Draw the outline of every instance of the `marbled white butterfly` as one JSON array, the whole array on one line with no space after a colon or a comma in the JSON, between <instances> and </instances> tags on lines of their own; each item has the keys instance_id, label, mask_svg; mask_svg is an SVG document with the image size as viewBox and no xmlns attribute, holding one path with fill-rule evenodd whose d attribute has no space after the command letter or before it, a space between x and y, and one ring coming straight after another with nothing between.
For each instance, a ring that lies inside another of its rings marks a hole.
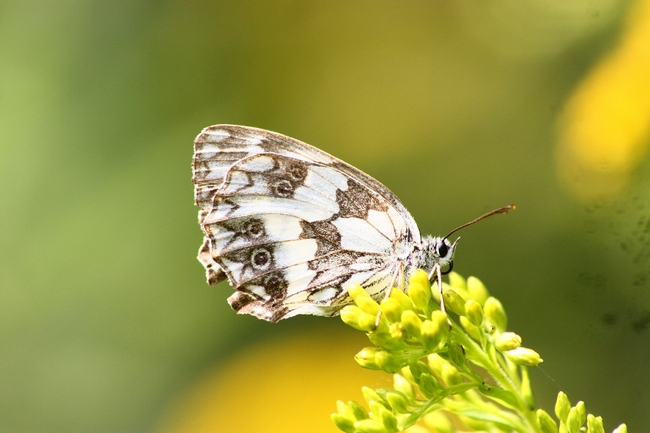
<instances>
[{"instance_id":1,"label":"marbled white butterfly","mask_svg":"<svg viewBox=\"0 0 650 433\"><path fill-rule=\"evenodd\" d=\"M441 290L441 274L451 271L457 240L452 243L447 239L454 231L444 237L421 236L414 219L394 194L378 181L352 166L314 147L281 134L244 126L216 125L205 128L194 142L193 179L195 186L195 203L200 207L199 222L204 233L204 241L197 257L206 269L208 284L213 285L228 278L236 292L227 300L234 310L273 322L299 314L333 316L351 302L346 289L352 283L358 283L375 299L380 300L396 283L406 281L413 270L420 268L429 271L430 279L437 279ZM509 206L489 213L473 222L495 213L503 213L513 207Z\"/></svg>"}]
</instances>

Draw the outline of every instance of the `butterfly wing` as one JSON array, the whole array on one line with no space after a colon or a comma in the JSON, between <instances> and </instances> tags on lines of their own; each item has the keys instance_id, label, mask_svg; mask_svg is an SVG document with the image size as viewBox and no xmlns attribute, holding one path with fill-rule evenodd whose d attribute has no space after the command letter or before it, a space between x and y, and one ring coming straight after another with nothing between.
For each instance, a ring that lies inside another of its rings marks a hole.
<instances>
[{"instance_id":1,"label":"butterfly wing","mask_svg":"<svg viewBox=\"0 0 650 433\"><path fill-rule=\"evenodd\" d=\"M199 219L200 224L211 208L217 190L222 184L231 166L245 157L262 153L275 153L302 158L307 161L322 162L326 163L331 160L325 152L283 135L255 128L235 125L214 125L203 129L194 141L193 176L192 180L195 185L195 203L200 206ZM208 284L214 285L225 279L226 275L214 262L209 251L209 239L204 236L204 241L199 251L198 259L206 269Z\"/></svg>"},{"instance_id":2,"label":"butterfly wing","mask_svg":"<svg viewBox=\"0 0 650 433\"><path fill-rule=\"evenodd\" d=\"M213 284L227 276L236 291L228 300L237 312L251 314L266 320L275 321L298 314L335 315L349 300L345 290L350 283L359 283L375 298L381 297L395 275L402 269L420 236L412 217L390 191L378 182L355 168L313 147L282 135L247 127L220 125L207 128L196 138L194 164L195 202L202 207L199 218L205 237L198 258L206 267L209 283Z\"/></svg>"}]
</instances>

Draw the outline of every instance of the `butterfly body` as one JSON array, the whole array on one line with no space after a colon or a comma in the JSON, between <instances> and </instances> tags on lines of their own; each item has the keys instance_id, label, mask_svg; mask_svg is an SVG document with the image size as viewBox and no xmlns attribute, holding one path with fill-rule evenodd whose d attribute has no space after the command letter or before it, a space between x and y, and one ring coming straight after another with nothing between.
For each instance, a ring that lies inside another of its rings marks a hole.
<instances>
[{"instance_id":1,"label":"butterfly body","mask_svg":"<svg viewBox=\"0 0 650 433\"><path fill-rule=\"evenodd\" d=\"M204 242L199 251L199 260L205 267L209 284L215 284L227 278L236 291L228 300L233 309L273 322L299 314L334 315L351 302L347 294L347 286L357 282L375 299L380 300L391 285L406 278L414 269L421 268L430 271L451 266L456 243L451 244L446 238L422 237L414 220L394 194L376 180L350 165L316 148L284 135L249 127L230 125L216 125L204 129L195 140L193 171L196 204L200 206L199 222L204 233Z\"/></svg>"}]
</instances>

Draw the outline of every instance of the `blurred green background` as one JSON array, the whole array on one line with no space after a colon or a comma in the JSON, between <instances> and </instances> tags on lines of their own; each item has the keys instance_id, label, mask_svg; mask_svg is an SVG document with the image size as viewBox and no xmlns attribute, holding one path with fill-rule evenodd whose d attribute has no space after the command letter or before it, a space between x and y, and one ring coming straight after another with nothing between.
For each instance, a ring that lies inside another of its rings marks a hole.
<instances>
[{"instance_id":1,"label":"blurred green background","mask_svg":"<svg viewBox=\"0 0 650 433\"><path fill-rule=\"evenodd\" d=\"M224 431L225 417L242 421L257 414L254 404L273 406L286 432L303 422L276 401L283 385L263 389L259 381L280 373L280 365L303 366L306 352L327 354L341 345L346 363L366 343L337 320L303 316L274 325L233 313L225 301L232 291L226 284L209 288L196 255L202 236L197 222L190 168L193 140L203 127L218 123L234 123L274 130L315 145L375 176L401 198L425 233L440 235L492 208L515 202L518 210L463 230L454 270L480 277L509 313L510 327L546 360L532 375L538 403L550 412L557 392L564 389L574 403L584 399L589 412L603 416L608 431L624 421L636 432L650 426L650 171L646 160L647 128L632 142L631 162L619 170L574 168L562 142L574 105L568 103L592 74L625 43L633 17L642 13L629 2L602 0L410 1L231 1L6 1L0 3L0 421L2 432L128 432L181 431L193 414L184 411L186 396L241 358L257 362L236 384L250 392L230 412L215 418L215 431ZM328 417L340 395L324 402L324 416L305 421L336 432ZM650 95L647 73L630 78L635 95ZM615 63L624 78L631 63L650 72L649 61L632 56L635 62ZM337 382L338 370L314 364L316 375ZM308 335L312 342L291 352L291 343ZM648 124L648 112L634 108L642 126ZM280 385L302 381L296 376L279 378ZM624 137L607 149L627 149ZM294 394L291 399L311 401L309 396Z\"/></svg>"}]
</instances>

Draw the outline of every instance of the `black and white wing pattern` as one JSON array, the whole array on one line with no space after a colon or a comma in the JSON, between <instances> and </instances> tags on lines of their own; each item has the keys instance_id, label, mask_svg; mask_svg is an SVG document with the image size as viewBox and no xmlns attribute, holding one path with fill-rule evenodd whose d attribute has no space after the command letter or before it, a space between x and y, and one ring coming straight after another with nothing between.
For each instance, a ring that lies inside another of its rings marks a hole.
<instances>
[{"instance_id":1,"label":"black and white wing pattern","mask_svg":"<svg viewBox=\"0 0 650 433\"><path fill-rule=\"evenodd\" d=\"M390 284L420 261L422 245L419 231L413 218L393 193L375 179L346 163L316 148L281 134L244 126L218 125L205 128L194 141L193 177L196 204L200 206L199 221L205 237L198 258L205 267L209 284L213 285L227 278L236 291L228 300L234 310L274 322L299 314L330 316L338 314L341 308L351 302L345 289L352 283L359 283L374 299L380 299Z\"/></svg>"}]
</instances>

